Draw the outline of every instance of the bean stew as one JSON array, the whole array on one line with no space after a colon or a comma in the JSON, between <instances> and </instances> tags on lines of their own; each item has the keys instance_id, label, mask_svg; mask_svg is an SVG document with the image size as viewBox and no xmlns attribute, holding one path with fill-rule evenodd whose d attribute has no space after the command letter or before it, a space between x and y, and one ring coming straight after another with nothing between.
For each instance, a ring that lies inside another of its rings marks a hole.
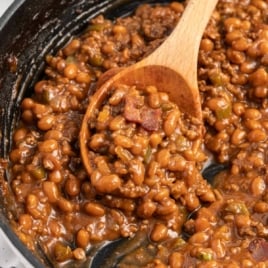
<instances>
[{"instance_id":1,"label":"bean stew","mask_svg":"<svg viewBox=\"0 0 268 268\"><path fill-rule=\"evenodd\" d=\"M181 112L166 93L160 92L154 84L146 87L117 85L88 123L90 138L87 144L91 166L90 176L85 170L80 154L78 138L82 120L90 98L104 77L104 72L128 66L140 60L157 48L171 32L183 13L186 3L173 1L166 4L142 4L130 15L112 20L100 15L90 20L87 29L68 43L54 55L46 55L44 75L35 85L33 94L24 98L21 104L21 117L13 136L13 146L8 160L1 159L0 163L8 172L8 183L1 178L1 192L5 197L11 225L18 236L33 252L40 247L52 267L80 267L89 262L99 245L122 237L130 239L121 250L125 252L116 267L144 267L171 268L184 267L263 268L268 266L268 138L268 2L264 0L220 0L212 16L201 41L198 63L198 82L202 104L204 130L200 121ZM228 167L215 176L212 185L202 176L202 171L211 161Z\"/></svg>"}]
</instances>

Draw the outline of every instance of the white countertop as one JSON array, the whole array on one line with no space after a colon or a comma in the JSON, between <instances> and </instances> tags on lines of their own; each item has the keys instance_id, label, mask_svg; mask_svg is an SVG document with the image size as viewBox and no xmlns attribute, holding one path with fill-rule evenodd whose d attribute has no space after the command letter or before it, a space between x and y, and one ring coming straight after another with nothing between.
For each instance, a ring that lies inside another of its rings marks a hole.
<instances>
[{"instance_id":1,"label":"white countertop","mask_svg":"<svg viewBox=\"0 0 268 268\"><path fill-rule=\"evenodd\" d=\"M4 15L3 14L13 1L16 1L14 0L0 0L0 16Z\"/></svg>"}]
</instances>

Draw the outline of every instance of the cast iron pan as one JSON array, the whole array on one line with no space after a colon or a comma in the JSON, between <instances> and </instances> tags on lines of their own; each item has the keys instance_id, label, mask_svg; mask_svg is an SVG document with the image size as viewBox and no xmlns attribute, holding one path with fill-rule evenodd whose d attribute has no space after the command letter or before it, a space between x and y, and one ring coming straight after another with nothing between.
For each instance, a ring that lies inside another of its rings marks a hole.
<instances>
[{"instance_id":1,"label":"cast iron pan","mask_svg":"<svg viewBox=\"0 0 268 268\"><path fill-rule=\"evenodd\" d=\"M101 13L111 19L130 14L140 3L161 3L168 2L168 0L145 0L141 1L133 0L48 0L44 1L40 0L16 0L0 20L0 130L0 158L8 159L8 154L12 146L12 135L20 114L20 104L23 97L31 95L35 82L42 78L44 67L44 57L48 54L54 54L69 41L71 37L80 33L86 28L89 19ZM38 247L35 254L28 250L15 234L10 226L7 215L10 211L4 206L5 200L2 200L1 187L0 188L0 227L14 246L18 249L29 263L35 268L54 267ZM116 241L98 255L100 256L96 261L91 264L93 268L102 267L100 261L110 256L120 243ZM212 166L203 172L203 176L210 182L216 173L224 168L220 166ZM90 267L90 261L82 264L71 264L71 267ZM0 169L0 174L8 181L8 171ZM18 63L14 69L14 61Z\"/></svg>"}]
</instances>

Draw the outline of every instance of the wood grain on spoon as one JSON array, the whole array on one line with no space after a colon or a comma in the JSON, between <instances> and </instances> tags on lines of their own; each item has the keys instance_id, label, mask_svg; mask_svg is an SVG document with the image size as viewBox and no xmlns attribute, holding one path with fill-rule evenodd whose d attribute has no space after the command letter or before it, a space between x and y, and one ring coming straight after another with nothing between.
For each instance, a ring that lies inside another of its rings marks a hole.
<instances>
[{"instance_id":1,"label":"wood grain on spoon","mask_svg":"<svg viewBox=\"0 0 268 268\"><path fill-rule=\"evenodd\" d=\"M171 100L177 104L182 112L186 113L202 121L202 111L197 79L197 65L200 42L204 31L218 0L190 0L177 25L171 34L162 45L146 58L139 62L129 67L124 69L116 74L112 73L110 79L106 80L91 98L90 102L84 117L80 133L80 148L85 167L90 175L92 171L90 163L88 163L88 155L87 142L90 135L88 128L88 122L94 113L99 107L115 84L136 85L143 87L150 85L156 86L159 91L167 92Z\"/></svg>"}]
</instances>

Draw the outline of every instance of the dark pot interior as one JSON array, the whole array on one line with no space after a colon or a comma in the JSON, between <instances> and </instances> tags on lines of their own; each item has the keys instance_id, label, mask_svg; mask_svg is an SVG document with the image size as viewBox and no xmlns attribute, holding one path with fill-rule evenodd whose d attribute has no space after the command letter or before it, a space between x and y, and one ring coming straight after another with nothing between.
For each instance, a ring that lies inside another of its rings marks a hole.
<instances>
[{"instance_id":1,"label":"dark pot interior","mask_svg":"<svg viewBox=\"0 0 268 268\"><path fill-rule=\"evenodd\" d=\"M156 1L152 0L142 1L118 0L63 0L59 1L51 0L42 1L38 0L17 0L12 5L0 20L0 126L0 158L7 159L12 143L12 134L20 114L20 103L23 97L30 94L36 81L42 76L42 72L44 68L44 58L48 53L53 54L61 47L68 42L71 36L79 34L86 26L89 19L100 13L104 13L108 18L112 18L125 15L129 13L138 5L145 2L153 3L167 1ZM0 227L7 235L11 241L34 267L39 267L50 266L49 264L44 265L42 261L28 250L13 232L9 225L7 218L8 210L1 206L2 199L0 202ZM8 180L8 174L4 170L0 171L4 177ZM17 62L14 66L14 61Z\"/></svg>"}]
</instances>

